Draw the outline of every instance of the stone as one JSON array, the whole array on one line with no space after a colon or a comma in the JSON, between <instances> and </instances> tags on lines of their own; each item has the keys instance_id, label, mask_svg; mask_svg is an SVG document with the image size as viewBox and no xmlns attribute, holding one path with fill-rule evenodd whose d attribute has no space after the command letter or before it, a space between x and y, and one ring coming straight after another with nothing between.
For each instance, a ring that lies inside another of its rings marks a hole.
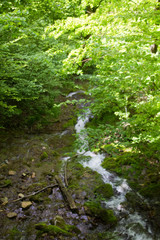
<instances>
[{"instance_id":1,"label":"stone","mask_svg":"<svg viewBox=\"0 0 160 240\"><path fill-rule=\"evenodd\" d=\"M24 194L20 193L18 195L19 198L24 198Z\"/></svg>"},{"instance_id":2,"label":"stone","mask_svg":"<svg viewBox=\"0 0 160 240\"><path fill-rule=\"evenodd\" d=\"M14 176L16 173L16 171L11 170L10 169L8 173L10 176Z\"/></svg>"},{"instance_id":3,"label":"stone","mask_svg":"<svg viewBox=\"0 0 160 240\"><path fill-rule=\"evenodd\" d=\"M29 208L32 204L32 202L30 201L23 201L21 204L22 208L24 209Z\"/></svg>"},{"instance_id":4,"label":"stone","mask_svg":"<svg viewBox=\"0 0 160 240\"><path fill-rule=\"evenodd\" d=\"M37 173L33 172L31 177L32 179L35 178L36 174Z\"/></svg>"},{"instance_id":5,"label":"stone","mask_svg":"<svg viewBox=\"0 0 160 240\"><path fill-rule=\"evenodd\" d=\"M8 218L15 218L17 215L17 213L13 212L9 212L7 215Z\"/></svg>"}]
</instances>

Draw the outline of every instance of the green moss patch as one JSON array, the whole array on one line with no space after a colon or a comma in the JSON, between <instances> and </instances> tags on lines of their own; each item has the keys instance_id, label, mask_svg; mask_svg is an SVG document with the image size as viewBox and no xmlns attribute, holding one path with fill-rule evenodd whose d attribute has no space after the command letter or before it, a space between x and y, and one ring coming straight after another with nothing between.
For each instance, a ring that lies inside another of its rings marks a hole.
<instances>
[{"instance_id":1,"label":"green moss patch","mask_svg":"<svg viewBox=\"0 0 160 240\"><path fill-rule=\"evenodd\" d=\"M147 185L141 188L139 192L141 192L139 193L146 197L153 198L153 197L159 199L160 197L160 182L158 183L154 183L148 184L148 187Z\"/></svg>"},{"instance_id":2,"label":"green moss patch","mask_svg":"<svg viewBox=\"0 0 160 240\"><path fill-rule=\"evenodd\" d=\"M109 198L113 196L114 192L113 194L113 189L111 185L107 183L106 184L102 184L95 188L94 191L95 193L100 195L105 198Z\"/></svg>"},{"instance_id":3,"label":"green moss patch","mask_svg":"<svg viewBox=\"0 0 160 240\"><path fill-rule=\"evenodd\" d=\"M52 235L56 235L61 234L67 236L72 236L72 233L69 232L57 226L53 225L48 225L45 223L39 223L35 225L35 228L40 231L42 232L40 233L48 233Z\"/></svg>"},{"instance_id":4,"label":"green moss patch","mask_svg":"<svg viewBox=\"0 0 160 240\"><path fill-rule=\"evenodd\" d=\"M22 235L22 233L15 227L14 227L10 230L9 231L9 237L8 235L9 240L21 239Z\"/></svg>"},{"instance_id":5,"label":"green moss patch","mask_svg":"<svg viewBox=\"0 0 160 240\"><path fill-rule=\"evenodd\" d=\"M105 224L111 224L113 225L117 223L117 219L112 210L103 208L100 203L100 201L96 201L95 199L90 201L89 201L85 203L85 205L87 208L87 213L92 216L98 219L104 223Z\"/></svg>"},{"instance_id":6,"label":"green moss patch","mask_svg":"<svg viewBox=\"0 0 160 240\"><path fill-rule=\"evenodd\" d=\"M78 163L76 159L72 160L74 161L68 162L67 167L67 171L69 188L72 190L73 188L73 192L76 193L83 191L85 191L87 196L85 197L94 197L94 190L96 185L99 186L103 183L101 176L101 175L94 171L88 168L89 167L85 168L81 165L83 164ZM79 196L81 195L79 194L78 194Z\"/></svg>"},{"instance_id":7,"label":"green moss patch","mask_svg":"<svg viewBox=\"0 0 160 240\"><path fill-rule=\"evenodd\" d=\"M47 233L51 235L58 236L56 235L73 236L75 232L76 233L79 234L80 232L80 231L76 226L72 225L66 224L62 217L58 216L59 217L57 221L56 222L57 225L48 225L45 223L39 223L35 225L35 228L40 231L39 232L40 234ZM57 223L58 220L58 225Z\"/></svg>"},{"instance_id":8,"label":"green moss patch","mask_svg":"<svg viewBox=\"0 0 160 240\"><path fill-rule=\"evenodd\" d=\"M160 196L160 190L159 192L160 184L160 176L159 172L160 170L160 166L158 165L156 160L152 159L147 159L143 154L139 153L133 153L125 152L115 157L111 157L105 158L102 164L102 165L106 170L110 170L117 173L128 180L130 186L138 191L144 196L150 198L154 198L158 199Z\"/></svg>"}]
</instances>

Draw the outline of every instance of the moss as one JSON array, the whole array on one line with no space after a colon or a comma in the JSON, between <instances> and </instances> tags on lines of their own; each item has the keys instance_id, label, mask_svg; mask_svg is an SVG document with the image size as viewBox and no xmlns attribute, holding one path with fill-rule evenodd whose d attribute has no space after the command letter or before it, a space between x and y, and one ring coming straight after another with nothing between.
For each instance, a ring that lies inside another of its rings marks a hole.
<instances>
[{"instance_id":1,"label":"moss","mask_svg":"<svg viewBox=\"0 0 160 240\"><path fill-rule=\"evenodd\" d=\"M105 169L113 171L126 178L131 187L137 191L138 191L145 197L153 199L153 198L157 199L160 197L160 193L159 189L160 187L159 166L156 160L154 159L146 159L146 156L141 153L129 152L124 152L114 157L105 158L102 164L102 165Z\"/></svg>"},{"instance_id":2,"label":"moss","mask_svg":"<svg viewBox=\"0 0 160 240\"><path fill-rule=\"evenodd\" d=\"M102 195L102 197L107 198L108 198L112 197L114 193L113 194L113 189L111 185L107 183L106 184L102 184L95 188L94 191L96 193L100 195Z\"/></svg>"},{"instance_id":3,"label":"moss","mask_svg":"<svg viewBox=\"0 0 160 240\"><path fill-rule=\"evenodd\" d=\"M160 197L160 183L151 183L153 184L149 184L141 189L140 191L140 195L141 194L146 197L148 197L152 199L153 197L157 199L159 199Z\"/></svg>"},{"instance_id":4,"label":"moss","mask_svg":"<svg viewBox=\"0 0 160 240\"><path fill-rule=\"evenodd\" d=\"M52 152L53 157L54 156L59 156L60 155L59 152L58 152L54 150Z\"/></svg>"},{"instance_id":5,"label":"moss","mask_svg":"<svg viewBox=\"0 0 160 240\"><path fill-rule=\"evenodd\" d=\"M30 200L38 203L43 202L48 203L52 200L49 198L48 199L48 195L47 197L45 192L41 193L40 193L30 197Z\"/></svg>"},{"instance_id":6,"label":"moss","mask_svg":"<svg viewBox=\"0 0 160 240\"><path fill-rule=\"evenodd\" d=\"M12 240L16 240L21 239L21 232L15 227L13 227L9 232L9 239Z\"/></svg>"},{"instance_id":7,"label":"moss","mask_svg":"<svg viewBox=\"0 0 160 240\"><path fill-rule=\"evenodd\" d=\"M89 233L86 235L85 235L87 240L98 240L96 239L101 240L119 240L118 233L116 233L118 234L114 233L107 231L105 232L101 232L97 233L95 232Z\"/></svg>"},{"instance_id":8,"label":"moss","mask_svg":"<svg viewBox=\"0 0 160 240\"><path fill-rule=\"evenodd\" d=\"M112 233L107 231L106 232L98 233L98 238L96 239L102 240L106 239L107 240L107 239L118 240L119 238L120 237L116 236L116 233Z\"/></svg>"},{"instance_id":9,"label":"moss","mask_svg":"<svg viewBox=\"0 0 160 240\"><path fill-rule=\"evenodd\" d=\"M48 154L45 152L43 152L40 157L40 160L44 160L44 159L48 158Z\"/></svg>"},{"instance_id":10,"label":"moss","mask_svg":"<svg viewBox=\"0 0 160 240\"><path fill-rule=\"evenodd\" d=\"M131 181L135 181L140 178L141 172L146 168L147 164L146 160L143 156L143 155L136 153L125 152L121 154L116 156L117 157L111 157L105 158L102 164L102 165L105 169L113 171L126 178ZM144 176L142 178L144 181Z\"/></svg>"},{"instance_id":11,"label":"moss","mask_svg":"<svg viewBox=\"0 0 160 240\"><path fill-rule=\"evenodd\" d=\"M36 183L31 184L33 185L28 186L28 191L34 191L38 190L47 186L47 182L38 182Z\"/></svg>"},{"instance_id":12,"label":"moss","mask_svg":"<svg viewBox=\"0 0 160 240\"><path fill-rule=\"evenodd\" d=\"M94 189L96 184L99 185L103 183L100 174L92 170L87 167L85 168L79 163L77 163L77 159L75 159L71 162L68 162L67 167L68 182L69 186L70 189L74 189L74 194L76 189L76 193L79 191L86 191L87 196L94 197ZM79 192L78 195L80 196Z\"/></svg>"},{"instance_id":13,"label":"moss","mask_svg":"<svg viewBox=\"0 0 160 240\"><path fill-rule=\"evenodd\" d=\"M100 124L104 123L107 124L105 123L112 125L116 125L114 124L118 121L118 117L112 112L102 112L104 113L100 115L89 122L87 123L87 127L95 128Z\"/></svg>"},{"instance_id":14,"label":"moss","mask_svg":"<svg viewBox=\"0 0 160 240\"><path fill-rule=\"evenodd\" d=\"M87 206L87 210L88 214L100 220L105 224L111 224L113 225L117 223L117 219L112 210L103 208L100 203L101 202L94 200L92 200L87 202L86 201L85 206Z\"/></svg>"},{"instance_id":15,"label":"moss","mask_svg":"<svg viewBox=\"0 0 160 240\"><path fill-rule=\"evenodd\" d=\"M0 187L6 187L12 185L12 181L9 179L4 179L6 180L2 180L0 184Z\"/></svg>"},{"instance_id":16,"label":"moss","mask_svg":"<svg viewBox=\"0 0 160 240\"><path fill-rule=\"evenodd\" d=\"M41 233L48 233L52 235L56 235L61 234L67 236L72 236L72 233L69 232L57 226L53 225L48 225L44 223L38 223L40 224L36 224L35 227L37 230L41 231Z\"/></svg>"},{"instance_id":17,"label":"moss","mask_svg":"<svg viewBox=\"0 0 160 240\"><path fill-rule=\"evenodd\" d=\"M65 129L69 127L74 127L77 121L77 120L74 116L73 118L69 120L69 121L64 124L63 125L64 130Z\"/></svg>"},{"instance_id":18,"label":"moss","mask_svg":"<svg viewBox=\"0 0 160 240\"><path fill-rule=\"evenodd\" d=\"M62 217L58 215L57 215L54 220L55 221L55 225L66 231L70 232L74 232L78 234L80 233L80 231L76 226L72 225L70 225L66 224L63 218L64 217Z\"/></svg>"}]
</instances>

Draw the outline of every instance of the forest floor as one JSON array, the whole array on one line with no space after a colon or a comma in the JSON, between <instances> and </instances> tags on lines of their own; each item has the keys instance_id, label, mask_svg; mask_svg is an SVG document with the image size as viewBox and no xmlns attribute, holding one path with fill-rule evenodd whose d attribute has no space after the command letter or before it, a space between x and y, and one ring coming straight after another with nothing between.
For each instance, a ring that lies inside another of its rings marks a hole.
<instances>
[{"instance_id":1,"label":"forest floor","mask_svg":"<svg viewBox=\"0 0 160 240\"><path fill-rule=\"evenodd\" d=\"M77 117L77 107L74 103L63 107L60 117L50 126L38 132L34 131L29 133L13 131L6 133L1 133L1 137L0 168L1 172L0 177L1 202L0 217L1 239L28 239L26 240L40 239L117 239L119 233L113 234L112 230L117 222L117 218L111 213L101 208L98 214L99 202L96 198L95 189L103 184L101 176L97 173L88 168L84 168L80 163L80 159L85 157L77 156L75 151L74 145L76 140L74 127ZM68 202L63 195L63 193L57 184L56 177L58 175L64 184L65 188L75 203L77 208L74 212L70 207ZM147 212L148 216L155 215L153 208L149 209L141 209ZM47 229L50 225L55 227L52 229ZM104 218L102 213L106 214L108 218ZM79 98L84 97L83 94L79 94ZM69 161L66 161L68 156L70 156ZM40 192L35 194L38 190ZM64 97L60 100L63 101Z\"/></svg>"}]
</instances>

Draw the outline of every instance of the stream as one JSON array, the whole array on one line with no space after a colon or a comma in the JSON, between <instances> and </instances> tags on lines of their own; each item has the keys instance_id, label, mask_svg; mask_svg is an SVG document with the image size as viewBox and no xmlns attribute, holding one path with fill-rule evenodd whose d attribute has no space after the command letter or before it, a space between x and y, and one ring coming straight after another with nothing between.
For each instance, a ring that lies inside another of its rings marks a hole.
<instances>
[{"instance_id":1,"label":"stream","mask_svg":"<svg viewBox=\"0 0 160 240\"><path fill-rule=\"evenodd\" d=\"M103 182L111 184L114 190L114 196L110 200L105 202L106 209L112 209L118 217L126 213L126 217L121 219L118 223L117 228L116 226L115 232L118 232L122 237L118 239L127 240L147 240L160 239L160 237L154 237L154 233L153 233L150 225L147 220L142 217L139 213L129 209L126 209L122 203L126 201L125 194L133 190L129 186L126 180L121 178L110 172L105 170L101 165L102 162L105 157L104 154L97 154L88 150L87 152L86 149L89 149L88 143L86 139L86 135L83 130L85 129L85 124L90 120L91 114L89 110L79 117L76 125L75 126L76 133L78 133L80 139L83 143L80 150L77 151L77 153L91 158L89 161L82 161L81 163L84 167L88 167L93 170L98 172L102 176ZM143 197L139 195L140 199ZM72 95L73 97L73 92Z\"/></svg>"},{"instance_id":2,"label":"stream","mask_svg":"<svg viewBox=\"0 0 160 240\"><path fill-rule=\"evenodd\" d=\"M90 152L85 131L85 126L91 116L91 112L88 110L78 117L76 125L75 123L70 126L65 124L72 120L75 108L66 107L63 112L60 120L47 129L41 132L29 133L19 132L7 133L1 134L0 150L0 202L1 200L0 218L1 240L48 240L53 239L57 240L62 239L71 240L101 240L105 239L128 240L160 240L160 236L156 233L143 213L143 211L137 211L123 203L127 202L126 193L135 193L129 186L126 180L119 177L115 174L105 170L101 165L105 157L104 154ZM113 210L118 219L117 225L108 230L106 224L95 219L87 214L84 205L89 199L94 197L93 190L97 183L97 175L101 182L111 184L115 195L106 201L102 200L103 207ZM66 162L67 164L67 174L70 192L79 209L79 213L72 212L68 207L58 187L52 189L48 189L38 195L26 199L26 201L31 201L31 206L26 208L22 207L22 201L13 202L19 197L19 194L27 195L54 183L55 175L58 174L63 181L64 179L64 168ZM35 228L35 224L43 222L49 225L55 223L54 218L59 215L68 224L76 226L80 230L80 234L69 237L63 235L51 237L46 234L39 236ZM77 156L81 156L77 160L81 164L77 165L76 160L70 156L70 153L75 152L73 145L75 138L75 132L79 135L82 145L77 151ZM82 90L70 93L67 97L78 100L85 97ZM99 234L109 231L117 237L99 237ZM140 196L138 197L147 203L147 201ZM84 108L81 104L80 108Z\"/></svg>"}]
</instances>

